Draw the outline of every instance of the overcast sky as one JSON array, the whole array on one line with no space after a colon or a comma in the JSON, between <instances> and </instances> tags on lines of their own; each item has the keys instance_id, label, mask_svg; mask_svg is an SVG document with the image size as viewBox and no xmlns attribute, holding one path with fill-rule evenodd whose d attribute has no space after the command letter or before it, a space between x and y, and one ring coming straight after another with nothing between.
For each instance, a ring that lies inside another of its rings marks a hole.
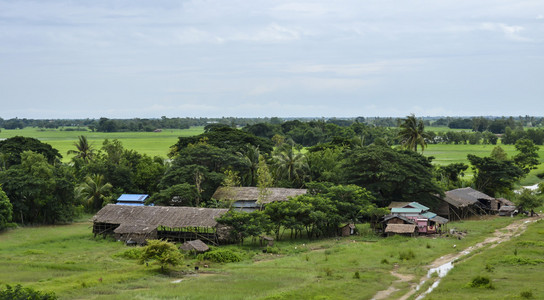
<instances>
[{"instance_id":1,"label":"overcast sky","mask_svg":"<svg viewBox=\"0 0 544 300\"><path fill-rule=\"evenodd\" d=\"M501 0L390 1L386 0L320 1L245 0L173 1L115 1L111 0L73 1L44 0L28 1L0 0L0 118L51 118L214 117L229 116L252 117L334 117L383 116L494 115L544 115L544 1Z\"/></svg>"}]
</instances>

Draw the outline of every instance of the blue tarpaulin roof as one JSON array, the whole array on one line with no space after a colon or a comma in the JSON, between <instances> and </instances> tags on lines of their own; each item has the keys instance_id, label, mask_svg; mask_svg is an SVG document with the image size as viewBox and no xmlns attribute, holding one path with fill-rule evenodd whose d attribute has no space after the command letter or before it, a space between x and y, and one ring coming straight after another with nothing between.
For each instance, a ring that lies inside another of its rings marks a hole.
<instances>
[{"instance_id":1,"label":"blue tarpaulin roof","mask_svg":"<svg viewBox=\"0 0 544 300\"><path fill-rule=\"evenodd\" d=\"M144 194L123 194L116 200L119 202L141 202L143 203L149 196L150 195Z\"/></svg>"},{"instance_id":2,"label":"blue tarpaulin roof","mask_svg":"<svg viewBox=\"0 0 544 300\"><path fill-rule=\"evenodd\" d=\"M418 208L392 208L391 211L391 213L395 214L396 213L421 213L422 209Z\"/></svg>"}]
</instances>

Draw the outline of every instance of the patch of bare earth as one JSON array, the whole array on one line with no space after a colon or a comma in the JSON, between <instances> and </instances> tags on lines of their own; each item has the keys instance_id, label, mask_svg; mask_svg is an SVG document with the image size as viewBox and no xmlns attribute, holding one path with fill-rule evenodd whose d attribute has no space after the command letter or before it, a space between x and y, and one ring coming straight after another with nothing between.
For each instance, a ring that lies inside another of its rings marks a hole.
<instances>
[{"instance_id":1,"label":"patch of bare earth","mask_svg":"<svg viewBox=\"0 0 544 300\"><path fill-rule=\"evenodd\" d=\"M541 217L519 220L518 220L503 228L495 230L494 234L483 241L467 248L462 251L445 255L437 259L427 266L427 269L434 269L450 262L459 261L464 256L476 250L489 245L489 248L493 248L503 242L507 241L513 237L522 234L526 229L529 223L533 222L539 219ZM391 295L399 290L396 286L402 282L409 282L413 280L414 275L398 274L395 269L390 274L400 279L395 281L394 281L388 289L378 292L372 299L376 300L383 299L391 299ZM420 291L419 287L423 285L430 278L426 275L420 279L419 285L412 281L410 288L410 290L406 293L397 299L401 300L405 300L417 293L423 295L425 291ZM434 281L441 279L439 278L433 278Z\"/></svg>"}]
</instances>

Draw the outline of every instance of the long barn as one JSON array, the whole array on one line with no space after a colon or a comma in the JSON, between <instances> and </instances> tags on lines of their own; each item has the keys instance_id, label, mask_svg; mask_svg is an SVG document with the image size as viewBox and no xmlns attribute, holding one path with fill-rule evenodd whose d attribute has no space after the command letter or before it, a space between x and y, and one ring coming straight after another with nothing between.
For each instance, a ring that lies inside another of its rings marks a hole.
<instances>
[{"instance_id":1,"label":"long barn","mask_svg":"<svg viewBox=\"0 0 544 300\"><path fill-rule=\"evenodd\" d=\"M225 229L219 225L216 219L226 213L227 209L200 208L196 207L136 206L128 206L109 204L104 207L92 218L94 235L113 235L116 239L131 243L144 244L147 239L164 239L182 242L199 239L212 244L217 244L226 237Z\"/></svg>"}]
</instances>

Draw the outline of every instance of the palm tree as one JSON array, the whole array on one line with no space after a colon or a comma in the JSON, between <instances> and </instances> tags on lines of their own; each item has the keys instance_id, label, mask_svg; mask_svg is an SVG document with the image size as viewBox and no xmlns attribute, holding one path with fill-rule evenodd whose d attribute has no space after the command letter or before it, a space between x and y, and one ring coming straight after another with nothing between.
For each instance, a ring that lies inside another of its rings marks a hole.
<instances>
[{"instance_id":1,"label":"palm tree","mask_svg":"<svg viewBox=\"0 0 544 300\"><path fill-rule=\"evenodd\" d=\"M92 145L88 143L88 141L86 137L82 135L78 137L78 142L74 142L74 146L78 149L76 150L70 150L66 153L69 154L73 154L77 155L73 158L80 158L86 163L88 163L94 156L94 150Z\"/></svg>"},{"instance_id":2,"label":"palm tree","mask_svg":"<svg viewBox=\"0 0 544 300\"><path fill-rule=\"evenodd\" d=\"M97 211L102 208L104 202L108 200L111 193L113 186L109 183L104 183L104 179L103 175L98 174L94 174L86 177L84 182L80 184L76 193L80 195L83 198L86 205L89 209L93 211Z\"/></svg>"},{"instance_id":3,"label":"palm tree","mask_svg":"<svg viewBox=\"0 0 544 300\"><path fill-rule=\"evenodd\" d=\"M276 172L276 177L279 179L287 179L288 182L302 184L303 177L308 170L309 169L305 155L300 152L296 152L293 146L289 144L285 144L283 148L275 155L272 157L273 161L273 165Z\"/></svg>"},{"instance_id":4,"label":"palm tree","mask_svg":"<svg viewBox=\"0 0 544 300\"><path fill-rule=\"evenodd\" d=\"M244 162L249 166L249 170L247 175L245 176L246 182L249 186L256 186L257 182L257 170L259 165L259 161L260 153L258 146L254 146L250 144L247 144L243 152L237 152L237 155L241 157Z\"/></svg>"},{"instance_id":5,"label":"palm tree","mask_svg":"<svg viewBox=\"0 0 544 300\"><path fill-rule=\"evenodd\" d=\"M420 145L423 151L426 146L426 142L425 139L430 137L424 130L424 125L421 119L417 120L413 114L405 118L407 119L401 119L399 135L400 141L403 147L407 149L412 149L417 152L418 145Z\"/></svg>"}]
</instances>

